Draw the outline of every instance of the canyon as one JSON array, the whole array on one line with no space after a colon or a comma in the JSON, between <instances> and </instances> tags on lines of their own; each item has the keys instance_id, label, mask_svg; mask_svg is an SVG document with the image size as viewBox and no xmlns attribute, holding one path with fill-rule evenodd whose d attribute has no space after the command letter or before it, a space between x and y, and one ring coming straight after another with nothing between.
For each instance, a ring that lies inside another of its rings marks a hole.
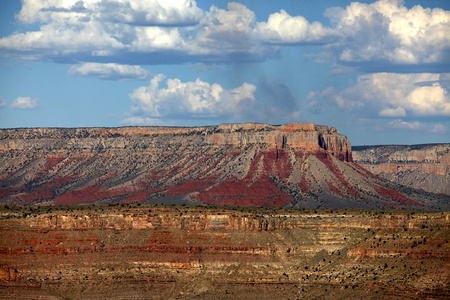
<instances>
[{"instance_id":1,"label":"canyon","mask_svg":"<svg viewBox=\"0 0 450 300\"><path fill-rule=\"evenodd\" d=\"M385 211L353 209L318 209L197 206L134 204L104 205L50 206L0 206L0 299L296 299L448 299L450 295L450 216L449 212Z\"/></svg>"},{"instance_id":2,"label":"canyon","mask_svg":"<svg viewBox=\"0 0 450 300\"><path fill-rule=\"evenodd\" d=\"M51 205L133 203L256 206L319 208L336 207L386 209L449 210L449 195L428 192L399 185L376 176L354 162L352 149L349 139L334 128L310 123L299 123L280 125L246 123L199 127L132 127L110 128L29 128L0 130L0 205Z\"/></svg>"},{"instance_id":3,"label":"canyon","mask_svg":"<svg viewBox=\"0 0 450 300\"><path fill-rule=\"evenodd\" d=\"M247 123L200 127L42 128L0 129L0 299L362 299L448 299L450 295L450 231L449 196L445 188L434 194L441 185L422 187L401 185L388 176L400 177L399 172L421 172L435 176L448 176L448 147L414 150L360 147L354 152L348 139L335 128L307 123L272 125Z\"/></svg>"},{"instance_id":4,"label":"canyon","mask_svg":"<svg viewBox=\"0 0 450 300\"><path fill-rule=\"evenodd\" d=\"M372 173L384 179L406 186L430 192L443 194L450 197L450 144L425 144L423 145L400 145L370 146L352 147L354 162L356 162Z\"/></svg>"}]
</instances>

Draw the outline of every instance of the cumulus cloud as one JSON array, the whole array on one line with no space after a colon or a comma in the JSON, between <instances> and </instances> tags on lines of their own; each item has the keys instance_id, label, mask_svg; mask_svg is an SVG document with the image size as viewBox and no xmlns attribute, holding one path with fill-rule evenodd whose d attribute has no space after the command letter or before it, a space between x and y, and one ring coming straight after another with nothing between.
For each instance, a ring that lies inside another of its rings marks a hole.
<instances>
[{"instance_id":1,"label":"cumulus cloud","mask_svg":"<svg viewBox=\"0 0 450 300\"><path fill-rule=\"evenodd\" d=\"M255 14L243 5L236 3L229 3L227 9L220 9L212 5L209 12L204 12L196 6L195 1L182 0L164 1L141 1L113 0L107 1L41 0L35 1L25 0L17 18L24 23L40 23L40 30L14 34L0 39L0 50L10 56L24 60L47 60L64 63L87 62L133 64L181 63L186 62L226 62L238 60L245 61L259 60L268 55L270 49L261 46L257 39L253 38L252 33L255 23Z\"/></svg>"},{"instance_id":2,"label":"cumulus cloud","mask_svg":"<svg viewBox=\"0 0 450 300\"><path fill-rule=\"evenodd\" d=\"M446 86L441 83L447 81L440 78L447 78L449 74L430 74L428 73L414 74L376 73L372 74L362 75L358 77L356 84L343 90L338 91L333 88L328 88L321 92L312 92L308 95L307 104L313 108L321 103L324 99L331 102L344 111L351 112L357 112L363 115L368 115L386 117L419 117L450 116L450 97Z\"/></svg>"},{"instance_id":3,"label":"cumulus cloud","mask_svg":"<svg viewBox=\"0 0 450 300\"><path fill-rule=\"evenodd\" d=\"M219 60L227 62L248 61L252 61L261 60L271 55L275 50L272 48L262 45L261 41L255 34L256 18L254 12L250 10L245 6L239 3L229 2L226 9L220 9L213 5L211 6L210 11L206 13L204 18L197 29L197 34L193 44L196 53L205 56L206 60L211 56L215 59L220 56Z\"/></svg>"},{"instance_id":4,"label":"cumulus cloud","mask_svg":"<svg viewBox=\"0 0 450 300\"><path fill-rule=\"evenodd\" d=\"M244 82L239 88L227 89L216 83L210 84L199 79L191 82L183 82L178 79L168 79L163 74L159 74L150 80L149 86L142 86L134 90L130 95L132 107L126 119L121 122L128 125L176 125L167 120L213 120L217 122L266 122L279 123L281 119L285 122L297 122L303 118L304 114L298 107L298 102L292 94L287 86L277 81L261 80L257 86Z\"/></svg>"},{"instance_id":5,"label":"cumulus cloud","mask_svg":"<svg viewBox=\"0 0 450 300\"><path fill-rule=\"evenodd\" d=\"M24 33L19 33L0 39L0 49L13 57L25 60L43 60L66 61L74 61L81 57L94 57L110 55L119 51L125 47L117 38L112 36L105 32L102 23L93 19L87 22L81 22L76 25L65 24L61 25L55 22L41 26L40 31L32 31Z\"/></svg>"},{"instance_id":6,"label":"cumulus cloud","mask_svg":"<svg viewBox=\"0 0 450 300\"><path fill-rule=\"evenodd\" d=\"M109 62L113 63L126 62L133 64L148 64L160 61L162 56L169 58L176 51L186 56L193 46L188 46L182 33L186 31L185 26L199 23L203 11L197 7L195 1L183 0L161 1L140 1L112 0L108 1L96 0L89 1L59 0L25 0L17 17L21 22L41 24L38 31L28 31L24 33L16 33L0 39L0 50L13 57L24 60L47 60L66 63L82 61L89 62Z\"/></svg>"},{"instance_id":7,"label":"cumulus cloud","mask_svg":"<svg viewBox=\"0 0 450 300\"><path fill-rule=\"evenodd\" d=\"M275 13L270 15L267 22L261 22L256 25L256 34L264 41L276 44L312 44L310 43L324 44L330 41L336 34L334 30L324 27L321 23L317 22L309 23L303 16L290 16L285 10L281 10L279 13Z\"/></svg>"},{"instance_id":8,"label":"cumulus cloud","mask_svg":"<svg viewBox=\"0 0 450 300\"><path fill-rule=\"evenodd\" d=\"M38 100L34 99L31 99L31 97L17 97L11 104L11 108L25 110L36 109L38 106Z\"/></svg>"},{"instance_id":9,"label":"cumulus cloud","mask_svg":"<svg viewBox=\"0 0 450 300\"><path fill-rule=\"evenodd\" d=\"M380 116L387 117L402 117L406 116L406 112L404 108L402 107L397 107L395 108L386 108L380 111L379 114Z\"/></svg>"},{"instance_id":10,"label":"cumulus cloud","mask_svg":"<svg viewBox=\"0 0 450 300\"><path fill-rule=\"evenodd\" d=\"M192 0L166 0L162 1L154 0L110 0L106 1L102 0L26 0L22 0L22 8L16 18L25 23L46 22L52 21L73 23L85 20L94 16L103 20L137 25L150 26L160 25L165 26L184 26L197 24L202 15L202 10L196 6L196 2Z\"/></svg>"},{"instance_id":11,"label":"cumulus cloud","mask_svg":"<svg viewBox=\"0 0 450 300\"><path fill-rule=\"evenodd\" d=\"M362 69L375 70L386 69L388 65L399 65L410 66L412 71L416 65L432 65L436 68L440 64L444 63L448 66L450 62L450 35L446 34L450 31L450 12L439 8L431 9L418 5L409 9L405 7L402 0L382 0L369 4L353 2L345 8L330 8L325 13L332 21L335 28L339 34L339 38L335 42L328 45L328 49L334 53L339 62L346 64L358 64ZM378 64L363 64L376 61Z\"/></svg>"},{"instance_id":12,"label":"cumulus cloud","mask_svg":"<svg viewBox=\"0 0 450 300\"><path fill-rule=\"evenodd\" d=\"M246 83L237 88L228 90L223 88L218 83L210 84L199 79L193 82L182 82L178 79L166 79L164 75L158 73L150 82L150 86L143 86L134 90L130 97L132 103L131 116L127 121L131 123L135 123L141 121L145 123L151 122L155 119L171 118L178 119L209 118L223 117L230 118L235 114L239 115L245 113L245 108L255 102L254 92L257 88L253 85ZM167 87L160 87L164 80Z\"/></svg>"},{"instance_id":13,"label":"cumulus cloud","mask_svg":"<svg viewBox=\"0 0 450 300\"><path fill-rule=\"evenodd\" d=\"M242 4L230 2L225 10L212 5L208 11L201 10L193 0L150 1L142 0L131 1L127 0L24 0L16 19L26 24L31 23L40 26L39 30L13 34L0 39L0 51L22 60L47 60L65 63L92 62L102 63L139 64L254 61L267 59L278 53L280 45L322 44L326 54L339 64L372 72L393 71L406 73L448 69L450 62L450 12L438 8L430 9L418 5L408 9L401 0L382 0L369 4L354 2L344 8L331 8L325 11L332 22L332 27L327 27L318 22L310 22L300 15L292 16L284 10L271 14L266 22L257 22L255 13Z\"/></svg>"},{"instance_id":14,"label":"cumulus cloud","mask_svg":"<svg viewBox=\"0 0 450 300\"><path fill-rule=\"evenodd\" d=\"M124 81L131 80L147 80L153 75L148 71L139 66L126 65L122 65L111 63L102 64L100 63L83 63L81 64L74 65L69 69L68 74L72 76L93 77L109 80L120 80Z\"/></svg>"}]
</instances>

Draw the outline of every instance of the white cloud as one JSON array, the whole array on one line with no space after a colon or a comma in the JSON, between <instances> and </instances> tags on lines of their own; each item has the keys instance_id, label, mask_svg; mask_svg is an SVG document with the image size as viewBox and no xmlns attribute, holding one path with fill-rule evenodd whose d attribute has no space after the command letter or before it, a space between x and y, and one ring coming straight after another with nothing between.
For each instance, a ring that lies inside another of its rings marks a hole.
<instances>
[{"instance_id":1,"label":"white cloud","mask_svg":"<svg viewBox=\"0 0 450 300\"><path fill-rule=\"evenodd\" d=\"M270 15L267 22L259 22L256 27L256 32L262 40L271 43L279 44L310 43L324 43L331 38L336 35L332 29L326 28L320 23L318 22L309 23L303 16L290 16L286 11L282 10L278 13L275 13Z\"/></svg>"},{"instance_id":2,"label":"white cloud","mask_svg":"<svg viewBox=\"0 0 450 300\"><path fill-rule=\"evenodd\" d=\"M282 120L293 122L297 122L303 118L305 114L297 108L297 102L286 86L280 83L264 81L259 83L257 87L247 82L236 88L226 89L216 83L208 83L199 79L188 82L183 82L179 79L168 79L162 74L158 74L151 79L149 85L140 87L134 90L130 95L132 106L130 111L122 124L133 125L175 125L167 122L170 120L180 122L191 120L213 120L217 122L271 122L276 123Z\"/></svg>"},{"instance_id":3,"label":"white cloud","mask_svg":"<svg viewBox=\"0 0 450 300\"><path fill-rule=\"evenodd\" d=\"M400 107L395 107L397 108L386 108L378 113L380 114L378 115L385 117L402 117L406 116L406 112L404 108Z\"/></svg>"},{"instance_id":4,"label":"white cloud","mask_svg":"<svg viewBox=\"0 0 450 300\"><path fill-rule=\"evenodd\" d=\"M157 27L136 27L134 29L135 39L131 42L127 51L134 52L150 53L158 51L187 51L193 47L186 42L179 29L175 28Z\"/></svg>"},{"instance_id":5,"label":"white cloud","mask_svg":"<svg viewBox=\"0 0 450 300\"><path fill-rule=\"evenodd\" d=\"M242 4L230 2L227 6L227 10L218 8L212 4L209 12L206 13L204 18L197 29L197 35L194 42L195 53L206 56L210 55L217 56L221 56L221 61L237 61L241 60L246 61L259 60L268 56L273 49L261 45L261 40L254 34L254 30L256 23L255 13Z\"/></svg>"},{"instance_id":6,"label":"white cloud","mask_svg":"<svg viewBox=\"0 0 450 300\"><path fill-rule=\"evenodd\" d=\"M342 65L371 72L445 72L450 64L450 12L439 8L431 9L415 6L409 9L399 0L382 0L369 4L354 2L344 8L330 8L325 13L332 21L332 27L326 27L318 22L310 22L302 16L291 16L285 10L271 14L266 22L257 22L255 13L242 4L230 2L225 10L212 5L208 11L201 10L193 0L148 1L144 0L24 0L17 18L24 23L32 23L40 26L39 30L13 34L0 39L0 51L10 56L24 60L40 60L67 63L87 62L128 64L133 65L176 63L258 61L274 56L280 49L278 45L322 44L325 51L319 56L332 58L341 72L346 69Z\"/></svg>"},{"instance_id":7,"label":"white cloud","mask_svg":"<svg viewBox=\"0 0 450 300\"><path fill-rule=\"evenodd\" d=\"M110 0L106 1L102 0L22 0L22 8L16 18L25 23L44 22L54 21L61 23L75 23L91 17L95 17L107 21L148 26L158 25L171 26L183 26L197 24L202 15L202 10L196 6L196 2L192 0Z\"/></svg>"},{"instance_id":8,"label":"white cloud","mask_svg":"<svg viewBox=\"0 0 450 300\"><path fill-rule=\"evenodd\" d=\"M22 10L16 15L17 19L24 23L47 22L54 20L59 22L68 21L75 22L86 15L87 11L85 7L85 3L83 1L73 0L75 1L67 0L22 0Z\"/></svg>"},{"instance_id":9,"label":"white cloud","mask_svg":"<svg viewBox=\"0 0 450 300\"><path fill-rule=\"evenodd\" d=\"M227 7L228 10L216 8L213 4L202 22L203 27L201 30L200 39L200 43L210 44L212 42L218 43L217 48L223 47L225 45L235 47L237 43L249 44L248 40L251 36L252 31L255 24L255 14L244 5L237 3L228 3Z\"/></svg>"},{"instance_id":10,"label":"white cloud","mask_svg":"<svg viewBox=\"0 0 450 300\"><path fill-rule=\"evenodd\" d=\"M427 73L415 74L376 73L359 76L356 84L341 91L337 91L333 88L329 88L321 92L311 92L308 97L307 104L317 104L321 99L325 99L334 103L341 109L348 112L355 112L368 115L388 117L411 117L450 116L450 97L446 86L441 85L440 77L445 78L449 74L431 74Z\"/></svg>"},{"instance_id":11,"label":"white cloud","mask_svg":"<svg viewBox=\"0 0 450 300\"><path fill-rule=\"evenodd\" d=\"M393 130L398 131L409 131L422 132L432 134L446 134L448 131L447 127L441 124L428 124L417 121L405 121L401 119L398 119L391 121L386 124L377 126L376 129L378 131L389 131Z\"/></svg>"},{"instance_id":12,"label":"white cloud","mask_svg":"<svg viewBox=\"0 0 450 300\"><path fill-rule=\"evenodd\" d=\"M65 63L82 61L91 62L105 62L134 61L134 64L153 63L154 53L164 53L168 59L173 55L173 51L179 51L185 54L193 47L186 43L185 38L180 32L188 31L185 26L198 23L203 13L196 5L195 1L183 0L161 1L149 1L139 0L135 1L117 0L104 1L100 0L83 1L67 0L24 0L21 12L16 17L24 23L40 23L40 30L14 34L0 39L0 50L13 57L24 60L48 60ZM161 57L156 57L154 61L158 61Z\"/></svg>"},{"instance_id":13,"label":"white cloud","mask_svg":"<svg viewBox=\"0 0 450 300\"><path fill-rule=\"evenodd\" d=\"M38 106L38 100L34 99L32 99L29 97L17 97L11 104L11 108L25 110L32 109L36 109Z\"/></svg>"},{"instance_id":14,"label":"white cloud","mask_svg":"<svg viewBox=\"0 0 450 300\"><path fill-rule=\"evenodd\" d=\"M84 63L80 64L74 65L69 69L68 74L72 76L95 77L102 79L113 80L147 80L153 75L148 71L139 66L123 65L116 64L112 63L103 64L99 63Z\"/></svg>"},{"instance_id":15,"label":"white cloud","mask_svg":"<svg viewBox=\"0 0 450 300\"><path fill-rule=\"evenodd\" d=\"M228 90L223 88L218 84L209 84L198 79L194 82L182 82L178 79L167 79L166 82L167 87L160 87L161 83L165 80L165 75L159 74L152 79L149 86L142 86L135 90L130 96L132 103L132 107L131 111L132 117L138 117L138 119L128 119L128 122L139 120L166 118L188 119L197 118L211 118L219 116L225 116L230 117L236 114L240 114L244 113L243 109L249 103L255 102L254 92L257 88L253 85L245 83L240 87Z\"/></svg>"},{"instance_id":16,"label":"white cloud","mask_svg":"<svg viewBox=\"0 0 450 300\"><path fill-rule=\"evenodd\" d=\"M261 46L259 41L252 35L255 24L255 14L243 5L229 2L227 10L211 6L210 12L204 12L196 6L195 1L182 0L164 1L137 1L117 0L104 1L96 0L80 2L72 0L41 0L35 1L25 0L17 18L23 22L40 24L40 30L13 34L0 39L0 50L10 56L23 60L47 60L65 63L86 62L133 64L179 63L186 62L219 62L239 60L246 61L259 60L271 53L269 48Z\"/></svg>"},{"instance_id":17,"label":"white cloud","mask_svg":"<svg viewBox=\"0 0 450 300\"><path fill-rule=\"evenodd\" d=\"M103 25L99 22L91 19L89 22L79 24L75 26L68 24L61 25L57 23L52 23L41 26L40 31L33 31L16 34L0 39L0 49L2 49L11 55L26 60L45 60L50 59L54 60L63 59L73 59L80 56L91 57L102 51L109 54L122 50L124 46L122 43L104 31Z\"/></svg>"},{"instance_id":18,"label":"white cloud","mask_svg":"<svg viewBox=\"0 0 450 300\"><path fill-rule=\"evenodd\" d=\"M386 64L394 64L407 65L449 63L450 39L450 12L439 8L431 9L418 5L409 9L404 6L402 0L382 0L369 4L353 2L345 8L331 8L326 11L326 15L329 16L340 35L340 39L335 43L328 45L329 49L335 53L339 61L346 63L382 62ZM379 68L380 64L369 67Z\"/></svg>"},{"instance_id":19,"label":"white cloud","mask_svg":"<svg viewBox=\"0 0 450 300\"><path fill-rule=\"evenodd\" d=\"M157 1L139 0L130 1L124 0L118 0L114 1L110 1L105 9L107 10L105 14L110 20L126 23L140 25L147 25L184 26L197 24L202 16L203 12L201 9L196 6L196 2L192 0L161 0ZM104 7L106 3L103 1L99 4Z\"/></svg>"}]
</instances>

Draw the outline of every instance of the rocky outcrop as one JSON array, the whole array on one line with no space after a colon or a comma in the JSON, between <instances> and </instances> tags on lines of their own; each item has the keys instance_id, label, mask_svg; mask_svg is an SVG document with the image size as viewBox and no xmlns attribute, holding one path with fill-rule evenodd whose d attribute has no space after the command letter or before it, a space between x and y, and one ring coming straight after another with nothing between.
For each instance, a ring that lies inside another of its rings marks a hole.
<instances>
[{"instance_id":1,"label":"rocky outcrop","mask_svg":"<svg viewBox=\"0 0 450 300\"><path fill-rule=\"evenodd\" d=\"M369 171L383 178L403 185L435 193L442 193L450 196L450 144L431 144L429 145L420 145L404 146L400 145L392 146L362 146L353 148L355 161Z\"/></svg>"},{"instance_id":2,"label":"rocky outcrop","mask_svg":"<svg viewBox=\"0 0 450 300\"><path fill-rule=\"evenodd\" d=\"M372 208L447 209L450 203L440 196L399 189L394 185L388 185L353 162L352 151L348 138L340 134L335 128L307 123L288 124L277 126L248 123L193 128L165 127L79 128L4 129L0 131L0 204L51 205L93 203L175 203L221 205L256 206L347 207Z\"/></svg>"},{"instance_id":3,"label":"rocky outcrop","mask_svg":"<svg viewBox=\"0 0 450 300\"><path fill-rule=\"evenodd\" d=\"M299 123L276 126L261 124L245 123L247 124L225 124L218 126L185 128L157 127L90 128L48 128L26 129L10 129L2 130L0 134L0 151L31 149L38 152L53 152L69 154L98 152L103 150L108 152L121 151L127 148L139 150L163 147L169 148L178 146L193 147L199 149L207 147L233 147L238 149L253 146L268 150L289 148L313 151L325 150L341 160L351 161L351 147L348 138L342 135L334 128L323 126L317 126L312 123Z\"/></svg>"},{"instance_id":4,"label":"rocky outcrop","mask_svg":"<svg viewBox=\"0 0 450 300\"><path fill-rule=\"evenodd\" d=\"M450 297L448 264L450 243L447 238L450 228L450 216L448 212L387 212L363 210L317 210L262 208L237 208L231 209L212 207L173 206L125 204L115 205L40 207L0 207L0 298L25 299L74 299L201 298L262 299L269 296L276 299L312 298L318 295L323 299L363 298L375 294L384 299L403 297L410 299L444 299Z\"/></svg>"},{"instance_id":5,"label":"rocky outcrop","mask_svg":"<svg viewBox=\"0 0 450 300\"><path fill-rule=\"evenodd\" d=\"M135 208L132 213L124 210L120 213L95 213L91 212L87 214L65 213L44 214L37 216L31 221L25 222L30 229L45 232L51 230L89 230L100 229L123 230L162 229L197 231L224 230L263 231L285 230L297 228L304 228L329 230L343 228L370 229L388 229L392 230L409 229L420 229L424 227L436 227L450 228L450 222L449 215L434 214L429 216L425 214L416 215L402 214L393 214L372 215L368 217L363 214L355 214L350 216L339 214L322 213L294 214L290 213L285 215L275 214L247 214L239 211L223 213L221 211L193 209L193 213L181 213L190 209L164 209L156 207L151 209L144 213Z\"/></svg>"}]
</instances>

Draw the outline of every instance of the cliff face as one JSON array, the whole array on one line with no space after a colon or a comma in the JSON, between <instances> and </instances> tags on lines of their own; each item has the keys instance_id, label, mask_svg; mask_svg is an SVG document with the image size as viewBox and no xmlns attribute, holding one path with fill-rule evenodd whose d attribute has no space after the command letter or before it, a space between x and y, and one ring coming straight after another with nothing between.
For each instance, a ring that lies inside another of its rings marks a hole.
<instances>
[{"instance_id":1,"label":"cliff face","mask_svg":"<svg viewBox=\"0 0 450 300\"><path fill-rule=\"evenodd\" d=\"M156 202L259 206L346 207L379 208L402 208L447 209L448 203L437 196L407 191L398 191L396 186L388 185L353 163L350 141L334 128L307 123L297 123L278 126L259 124L227 124L216 126L188 128L157 127L89 128L66 129L60 128L8 129L0 131L0 204L34 204L47 205L93 203Z\"/></svg>"},{"instance_id":2,"label":"cliff face","mask_svg":"<svg viewBox=\"0 0 450 300\"><path fill-rule=\"evenodd\" d=\"M43 298L50 295L67 299L127 298L204 299L228 298L232 299L297 298L312 298L320 295L320 299L370 298L371 294L384 299L403 297L410 299L444 299L449 297L449 249L450 215L446 212L388 212L384 213L364 210L300 210L296 209L252 208L225 209L209 207L135 205L59 207L0 207L0 294L9 299Z\"/></svg>"},{"instance_id":3,"label":"cliff face","mask_svg":"<svg viewBox=\"0 0 450 300\"><path fill-rule=\"evenodd\" d=\"M273 126L262 124L246 123L248 124L224 124L219 126L187 128L153 127L94 128L70 129L49 128L27 129L12 129L2 130L0 136L0 151L21 150L30 150L47 153L52 152L68 154L101 152L102 150L110 152L119 151L129 148L137 150L165 148L169 151L171 147L192 147L197 149L213 147L233 147L239 149L251 146L256 146L261 149L271 150L288 148L315 151L325 150L341 160L351 161L351 147L348 138L340 134L336 129L325 126L317 126L312 123L305 123L287 124L279 126Z\"/></svg>"},{"instance_id":4,"label":"cliff face","mask_svg":"<svg viewBox=\"0 0 450 300\"><path fill-rule=\"evenodd\" d=\"M361 165L369 171L386 179L403 185L435 193L440 193L450 195L450 144L438 144L434 145L391 146L364 146L355 148L353 153L356 162Z\"/></svg>"}]
</instances>

